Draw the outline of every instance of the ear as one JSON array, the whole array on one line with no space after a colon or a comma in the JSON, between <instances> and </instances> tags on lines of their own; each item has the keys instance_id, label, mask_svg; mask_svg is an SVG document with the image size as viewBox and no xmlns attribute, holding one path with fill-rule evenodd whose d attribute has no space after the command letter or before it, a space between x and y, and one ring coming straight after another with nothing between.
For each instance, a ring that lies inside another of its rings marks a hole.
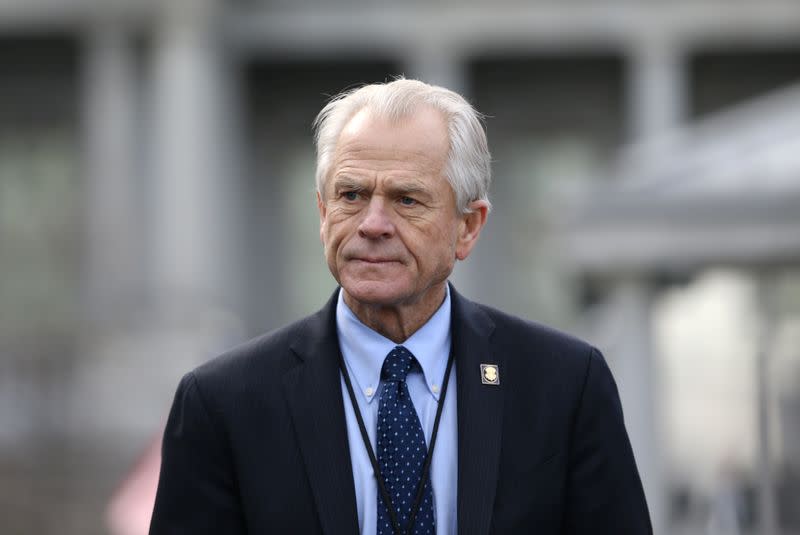
<instances>
[{"instance_id":1,"label":"ear","mask_svg":"<svg viewBox=\"0 0 800 535\"><path fill-rule=\"evenodd\" d=\"M479 235L487 220L489 209L489 203L484 200L477 200L469 204L470 212L460 215L461 221L456 246L456 258L463 261L468 257L477 242Z\"/></svg>"},{"instance_id":2,"label":"ear","mask_svg":"<svg viewBox=\"0 0 800 535\"><path fill-rule=\"evenodd\" d=\"M320 221L320 238L324 244L323 234L324 226L326 218L327 212L327 208L323 200L319 191L316 192L318 211L319 209Z\"/></svg>"}]
</instances>

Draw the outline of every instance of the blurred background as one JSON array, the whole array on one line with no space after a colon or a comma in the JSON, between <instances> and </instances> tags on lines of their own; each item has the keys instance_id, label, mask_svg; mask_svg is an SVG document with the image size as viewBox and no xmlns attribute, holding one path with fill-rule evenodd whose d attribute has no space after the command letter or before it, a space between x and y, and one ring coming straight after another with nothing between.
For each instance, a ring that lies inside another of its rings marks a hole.
<instances>
[{"instance_id":1,"label":"blurred background","mask_svg":"<svg viewBox=\"0 0 800 535\"><path fill-rule=\"evenodd\" d=\"M479 247L452 277L460 291L477 300L585 337L603 350L618 380L626 419L658 534L800 534L800 4L795 0L725 0L421 1L400 3L383 0L4 0L0 5L0 531L4 534L140 534L146 531L157 476L159 436L180 375L231 345L317 310L334 288L318 242L311 121L327 99L342 89L402 74L457 89L485 113L494 162L493 211Z\"/></svg>"}]
</instances>

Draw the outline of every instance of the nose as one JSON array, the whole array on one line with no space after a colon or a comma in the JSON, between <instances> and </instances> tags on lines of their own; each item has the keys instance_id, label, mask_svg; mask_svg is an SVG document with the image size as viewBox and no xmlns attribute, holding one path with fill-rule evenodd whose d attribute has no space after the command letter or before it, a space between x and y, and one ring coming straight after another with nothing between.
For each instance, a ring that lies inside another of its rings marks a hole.
<instances>
[{"instance_id":1,"label":"nose","mask_svg":"<svg viewBox=\"0 0 800 535\"><path fill-rule=\"evenodd\" d=\"M370 200L363 218L359 225L358 230L360 236L369 239L378 239L391 237L394 233L394 226L384 201L380 196L373 196Z\"/></svg>"}]
</instances>

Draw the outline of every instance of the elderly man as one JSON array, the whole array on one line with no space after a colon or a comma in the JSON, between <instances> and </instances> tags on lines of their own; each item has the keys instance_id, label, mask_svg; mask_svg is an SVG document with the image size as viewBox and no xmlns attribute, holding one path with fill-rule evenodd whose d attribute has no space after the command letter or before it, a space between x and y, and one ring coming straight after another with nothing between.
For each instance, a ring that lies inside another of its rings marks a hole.
<instances>
[{"instance_id":1,"label":"elderly man","mask_svg":"<svg viewBox=\"0 0 800 535\"><path fill-rule=\"evenodd\" d=\"M464 299L447 281L456 261L468 258L487 219L490 159L479 115L462 97L448 90L410 79L352 90L331 101L317 117L317 194L321 237L328 266L340 286L321 311L287 327L255 339L187 374L180 383L164 436L161 472L151 534L191 533L466 534L504 533L637 535L651 533L647 507L627 436L615 383L599 351L581 341Z\"/></svg>"}]
</instances>

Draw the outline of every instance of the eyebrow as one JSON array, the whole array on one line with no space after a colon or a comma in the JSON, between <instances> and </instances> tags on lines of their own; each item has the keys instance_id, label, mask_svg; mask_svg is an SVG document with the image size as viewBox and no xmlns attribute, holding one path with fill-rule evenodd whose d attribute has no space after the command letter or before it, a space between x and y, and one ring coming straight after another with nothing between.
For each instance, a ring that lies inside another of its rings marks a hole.
<instances>
[{"instance_id":1,"label":"eyebrow","mask_svg":"<svg viewBox=\"0 0 800 535\"><path fill-rule=\"evenodd\" d=\"M423 196L428 199L431 195L430 188L424 184L416 182L405 182L395 183L392 181L387 185L387 189L392 195L397 196L413 195L418 197Z\"/></svg>"},{"instance_id":2,"label":"eyebrow","mask_svg":"<svg viewBox=\"0 0 800 535\"><path fill-rule=\"evenodd\" d=\"M428 189L423 186L415 184L399 184L395 185L391 185L387 188L392 192L400 194L417 194L421 193L426 194L428 193Z\"/></svg>"},{"instance_id":3,"label":"eyebrow","mask_svg":"<svg viewBox=\"0 0 800 535\"><path fill-rule=\"evenodd\" d=\"M341 176L334 178L332 186L334 191L338 191L344 189L362 190L366 188L362 181L348 176Z\"/></svg>"},{"instance_id":4,"label":"eyebrow","mask_svg":"<svg viewBox=\"0 0 800 535\"><path fill-rule=\"evenodd\" d=\"M401 179L390 179L385 187L390 194L396 196L413 195L430 197L431 194L430 189L427 185L416 180L408 181ZM347 190L362 191L368 188L364 180L348 175L335 176L332 183L333 192L337 193L343 190Z\"/></svg>"}]
</instances>

